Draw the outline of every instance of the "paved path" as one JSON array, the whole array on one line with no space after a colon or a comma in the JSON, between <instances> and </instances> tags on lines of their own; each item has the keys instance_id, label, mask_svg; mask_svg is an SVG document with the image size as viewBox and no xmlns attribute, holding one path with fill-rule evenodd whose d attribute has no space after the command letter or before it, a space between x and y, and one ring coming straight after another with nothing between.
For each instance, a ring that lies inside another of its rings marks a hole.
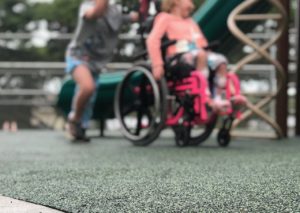
<instances>
[{"instance_id":1,"label":"paved path","mask_svg":"<svg viewBox=\"0 0 300 213\"><path fill-rule=\"evenodd\" d=\"M248 140L234 139L228 148L219 148L213 138L198 147L178 148L174 146L174 135L163 135L149 147L134 147L116 132L104 138L96 138L87 144L75 144L65 140L62 132L48 131L21 131L15 134L0 133L0 195L27 201L67 212L144 212L282 212L300 212L300 138L289 139L280 141L270 140ZM3 207L0 212L5 212Z\"/></svg>"},{"instance_id":2,"label":"paved path","mask_svg":"<svg viewBox=\"0 0 300 213\"><path fill-rule=\"evenodd\" d=\"M61 211L54 210L46 207L18 200L6 197L0 196L0 212L3 213L60 213Z\"/></svg>"}]
</instances>

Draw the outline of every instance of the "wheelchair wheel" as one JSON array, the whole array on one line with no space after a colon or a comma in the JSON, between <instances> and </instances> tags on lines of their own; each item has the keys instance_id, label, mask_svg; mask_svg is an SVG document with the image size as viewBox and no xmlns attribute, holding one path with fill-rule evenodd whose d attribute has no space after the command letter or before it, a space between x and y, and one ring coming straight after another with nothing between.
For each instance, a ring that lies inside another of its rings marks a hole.
<instances>
[{"instance_id":1,"label":"wheelchair wheel","mask_svg":"<svg viewBox=\"0 0 300 213\"><path fill-rule=\"evenodd\" d=\"M209 137L213 131L217 123L218 117L219 116L215 113L210 113L209 116L209 120L207 123L200 126L197 125L195 126L191 129L189 145L194 146L200 145L202 143L209 138Z\"/></svg>"},{"instance_id":2,"label":"wheelchair wheel","mask_svg":"<svg viewBox=\"0 0 300 213\"><path fill-rule=\"evenodd\" d=\"M184 147L189 145L190 135L191 127L189 126L184 126L183 125L179 126L173 127L173 129L175 133L175 141L177 146L180 147Z\"/></svg>"},{"instance_id":3,"label":"wheelchair wheel","mask_svg":"<svg viewBox=\"0 0 300 213\"><path fill-rule=\"evenodd\" d=\"M196 146L202 143L210 136L214 129L217 123L218 117L218 115L212 111L212 109L207 107L207 111L209 119L208 123L197 125L191 125L189 128L189 140L188 145L195 146ZM176 105L175 110L172 110L176 113L179 109L181 107L185 107L183 108L188 109L190 110L185 110L185 121L188 122L192 121L195 115L193 111L193 103L192 99L178 100L177 98L176 103ZM178 126L176 126L172 128L175 134L175 136L177 135L176 131L178 130ZM188 96L184 97L188 99Z\"/></svg>"},{"instance_id":4,"label":"wheelchair wheel","mask_svg":"<svg viewBox=\"0 0 300 213\"><path fill-rule=\"evenodd\" d=\"M223 147L227 147L229 145L231 138L230 132L226 129L224 129L222 128L219 132L217 138L217 139L219 146Z\"/></svg>"},{"instance_id":5,"label":"wheelchair wheel","mask_svg":"<svg viewBox=\"0 0 300 213\"><path fill-rule=\"evenodd\" d=\"M125 76L122 82L118 86L115 98L115 113L117 118L121 124L121 130L124 136L137 146L146 146L153 142L159 135L164 126L167 113L167 104L166 100L167 92L167 85L165 79L163 79L157 82L153 77L150 70L145 66L136 66L129 71Z\"/></svg>"}]
</instances>

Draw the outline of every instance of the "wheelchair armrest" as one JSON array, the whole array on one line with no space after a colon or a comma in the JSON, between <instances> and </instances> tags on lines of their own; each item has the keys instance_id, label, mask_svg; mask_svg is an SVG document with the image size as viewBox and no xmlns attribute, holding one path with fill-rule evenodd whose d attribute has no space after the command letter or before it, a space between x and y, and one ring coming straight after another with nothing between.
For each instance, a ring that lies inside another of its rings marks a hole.
<instances>
[{"instance_id":1,"label":"wheelchair armrest","mask_svg":"<svg viewBox=\"0 0 300 213\"><path fill-rule=\"evenodd\" d=\"M207 45L209 46L204 47L205 50L211 50L220 46L220 41L218 40L216 40L211 42Z\"/></svg>"},{"instance_id":2,"label":"wheelchair armrest","mask_svg":"<svg viewBox=\"0 0 300 213\"><path fill-rule=\"evenodd\" d=\"M165 49L170 46L176 44L177 40L166 40L168 41L163 42L161 46L162 51L164 49ZM133 57L133 61L135 61L142 58L146 58L147 54L148 56L148 51L146 50L144 50ZM220 41L217 40L212 42L206 47L203 48L206 50L210 50L219 46L220 45ZM183 55L181 54L183 53L179 54L179 55Z\"/></svg>"},{"instance_id":3,"label":"wheelchair armrest","mask_svg":"<svg viewBox=\"0 0 300 213\"><path fill-rule=\"evenodd\" d=\"M175 40L169 40L167 41L162 43L161 48L162 49L164 49L170 46L175 44L177 41ZM148 51L146 50L143 51L135 56L133 58L134 61L140 59L140 58L144 58L148 55Z\"/></svg>"}]
</instances>

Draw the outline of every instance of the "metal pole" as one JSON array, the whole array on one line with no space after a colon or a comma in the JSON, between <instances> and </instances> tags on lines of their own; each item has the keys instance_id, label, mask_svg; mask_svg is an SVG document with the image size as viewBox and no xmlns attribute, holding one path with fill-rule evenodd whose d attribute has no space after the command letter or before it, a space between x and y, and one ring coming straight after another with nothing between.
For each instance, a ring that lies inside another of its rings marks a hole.
<instances>
[{"instance_id":1,"label":"metal pole","mask_svg":"<svg viewBox=\"0 0 300 213\"><path fill-rule=\"evenodd\" d=\"M284 83L282 90L279 93L277 97L276 106L276 119L278 124L282 130L284 138L285 137L287 137L287 133L288 129L287 127L288 107L288 100L287 91L288 87L287 84L288 80ZM277 47L278 45L278 51L277 58L279 62L283 67L285 71L287 78L288 79L288 68L289 56L288 58L289 52L289 33L288 28L289 30L288 23L287 25L282 36L278 42ZM280 0L281 3L285 9L289 20L290 12L290 0Z\"/></svg>"},{"instance_id":2,"label":"metal pole","mask_svg":"<svg viewBox=\"0 0 300 213\"><path fill-rule=\"evenodd\" d=\"M296 23L297 33L297 84L296 89L297 87L296 105L296 135L299 136L300 136L300 54L300 40L299 42L300 36L299 37L300 31L300 0L298 0L297 3L297 14L296 12L297 19Z\"/></svg>"}]
</instances>

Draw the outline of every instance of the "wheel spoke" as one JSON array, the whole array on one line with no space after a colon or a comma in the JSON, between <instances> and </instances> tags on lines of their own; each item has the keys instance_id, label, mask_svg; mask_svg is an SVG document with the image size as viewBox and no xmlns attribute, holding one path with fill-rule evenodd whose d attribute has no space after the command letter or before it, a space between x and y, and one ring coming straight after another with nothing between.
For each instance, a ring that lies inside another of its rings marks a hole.
<instances>
[{"instance_id":1,"label":"wheel spoke","mask_svg":"<svg viewBox=\"0 0 300 213\"><path fill-rule=\"evenodd\" d=\"M143 114L143 110L139 109L141 110L138 110L137 117L137 123L136 127L135 132L134 134L138 136L140 133L142 126L142 120Z\"/></svg>"},{"instance_id":2,"label":"wheel spoke","mask_svg":"<svg viewBox=\"0 0 300 213\"><path fill-rule=\"evenodd\" d=\"M141 103L135 102L133 103L132 103L123 107L122 110L122 116L125 116L133 112L134 112L138 111L141 105L139 104Z\"/></svg>"},{"instance_id":3,"label":"wheel spoke","mask_svg":"<svg viewBox=\"0 0 300 213\"><path fill-rule=\"evenodd\" d=\"M136 145L143 146L147 145L154 141L158 136L163 127L167 112L166 102L167 90L167 85L164 79L158 82L163 85L162 90L159 86L148 69L142 66L137 66L128 71L123 80L119 85L116 92L115 101L115 109L116 117L121 121L121 129L124 136ZM156 122L158 115L159 117L159 123Z\"/></svg>"}]
</instances>

